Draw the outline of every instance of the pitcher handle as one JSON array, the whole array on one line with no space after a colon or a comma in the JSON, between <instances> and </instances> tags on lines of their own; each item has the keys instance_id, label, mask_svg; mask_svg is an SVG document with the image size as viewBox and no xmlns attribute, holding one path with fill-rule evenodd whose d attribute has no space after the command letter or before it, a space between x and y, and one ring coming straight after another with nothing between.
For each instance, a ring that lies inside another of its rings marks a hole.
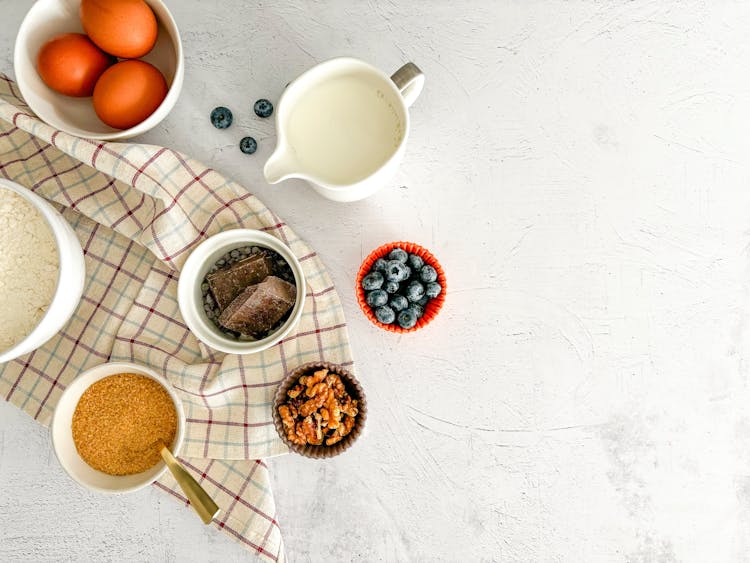
<instances>
[{"instance_id":1,"label":"pitcher handle","mask_svg":"<svg viewBox=\"0 0 750 563\"><path fill-rule=\"evenodd\" d=\"M413 62L407 62L390 77L400 91L407 107L411 106L420 94L423 88L425 77L421 70Z\"/></svg>"}]
</instances>

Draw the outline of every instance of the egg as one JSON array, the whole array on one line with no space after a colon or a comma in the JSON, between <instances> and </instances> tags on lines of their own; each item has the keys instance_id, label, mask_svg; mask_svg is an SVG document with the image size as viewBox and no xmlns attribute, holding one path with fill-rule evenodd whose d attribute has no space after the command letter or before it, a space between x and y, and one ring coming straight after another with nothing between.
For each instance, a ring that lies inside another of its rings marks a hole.
<instances>
[{"instance_id":1,"label":"egg","mask_svg":"<svg viewBox=\"0 0 750 563\"><path fill-rule=\"evenodd\" d=\"M55 37L44 44L37 55L37 69L41 78L46 85L57 92L68 96L83 97L91 96L94 90L95 84L104 71L116 60L102 51L83 34L73 33L67 33Z\"/></svg>"},{"instance_id":2,"label":"egg","mask_svg":"<svg viewBox=\"0 0 750 563\"><path fill-rule=\"evenodd\" d=\"M80 19L87 34L96 45L106 52L121 58L130 59L144 56L152 49L156 41L158 32L157 20L152 10L144 0L82 0L80 7Z\"/></svg>"},{"instance_id":3,"label":"egg","mask_svg":"<svg viewBox=\"0 0 750 563\"><path fill-rule=\"evenodd\" d=\"M128 60L114 64L103 73L96 84L93 95L93 103L96 114L105 124L118 129L127 129L140 123L150 116L159 106L166 96L168 89L165 78L159 70L149 63L139 60Z\"/></svg>"}]
</instances>

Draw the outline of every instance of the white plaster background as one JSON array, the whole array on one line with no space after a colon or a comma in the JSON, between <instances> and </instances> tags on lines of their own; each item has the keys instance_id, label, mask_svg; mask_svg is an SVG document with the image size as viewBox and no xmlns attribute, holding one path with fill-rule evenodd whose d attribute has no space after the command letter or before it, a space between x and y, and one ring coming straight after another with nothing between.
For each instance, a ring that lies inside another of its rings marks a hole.
<instances>
[{"instance_id":1,"label":"white plaster background","mask_svg":"<svg viewBox=\"0 0 750 563\"><path fill-rule=\"evenodd\" d=\"M187 66L185 86L177 107L162 125L141 139L185 151L250 187L317 249L330 269L344 302L359 370L370 404L369 433L348 455L323 463L287 456L271 462L281 522L291 561L750 561L750 391L748 387L750 239L750 4L730 1L492 2L170 1L183 35ZM276 100L288 80L317 62L341 54L359 56L390 72L409 59L426 71L426 89L413 108L410 146L398 177L374 198L349 205L327 202L297 182L270 188L261 180L261 166L275 144L273 123L250 118L252 102L261 96ZM252 557L157 490L113 499L82 492L57 467L44 430L6 404L0 404L0 561L240 561ZM438 254L450 278L447 308L428 330L404 338L376 331L357 309L351 286L361 258L380 243L401 238L420 242ZM30 1L0 0L0 69L11 70L14 33ZM207 122L210 110L221 103L234 109L238 124L223 133ZM259 154L242 156L235 143L248 132L260 140Z\"/></svg>"}]
</instances>

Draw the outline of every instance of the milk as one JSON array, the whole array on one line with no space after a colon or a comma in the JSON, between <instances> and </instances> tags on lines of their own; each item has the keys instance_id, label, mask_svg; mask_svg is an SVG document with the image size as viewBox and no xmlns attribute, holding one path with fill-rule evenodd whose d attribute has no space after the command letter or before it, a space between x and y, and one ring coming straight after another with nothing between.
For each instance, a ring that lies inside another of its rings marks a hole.
<instances>
[{"instance_id":1,"label":"milk","mask_svg":"<svg viewBox=\"0 0 750 563\"><path fill-rule=\"evenodd\" d=\"M287 125L288 142L300 167L312 175L327 183L344 185L355 183L369 176L387 162L398 148L404 136L404 128L389 93L385 93L367 74L346 74L317 83L301 96L290 113Z\"/></svg>"}]
</instances>

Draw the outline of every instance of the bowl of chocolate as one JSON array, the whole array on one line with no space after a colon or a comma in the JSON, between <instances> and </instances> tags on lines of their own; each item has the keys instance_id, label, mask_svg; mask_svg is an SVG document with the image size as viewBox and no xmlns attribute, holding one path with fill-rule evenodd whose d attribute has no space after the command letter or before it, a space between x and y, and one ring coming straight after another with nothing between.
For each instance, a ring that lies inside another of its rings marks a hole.
<instances>
[{"instance_id":1,"label":"bowl of chocolate","mask_svg":"<svg viewBox=\"0 0 750 563\"><path fill-rule=\"evenodd\" d=\"M195 248L184 264L178 284L178 300L180 311L187 325L199 340L212 348L225 353L246 354L259 352L276 344L289 334L299 321L305 302L305 282L301 265L288 246L277 238L265 232L249 229L232 229L210 237Z\"/></svg>"}]
</instances>

